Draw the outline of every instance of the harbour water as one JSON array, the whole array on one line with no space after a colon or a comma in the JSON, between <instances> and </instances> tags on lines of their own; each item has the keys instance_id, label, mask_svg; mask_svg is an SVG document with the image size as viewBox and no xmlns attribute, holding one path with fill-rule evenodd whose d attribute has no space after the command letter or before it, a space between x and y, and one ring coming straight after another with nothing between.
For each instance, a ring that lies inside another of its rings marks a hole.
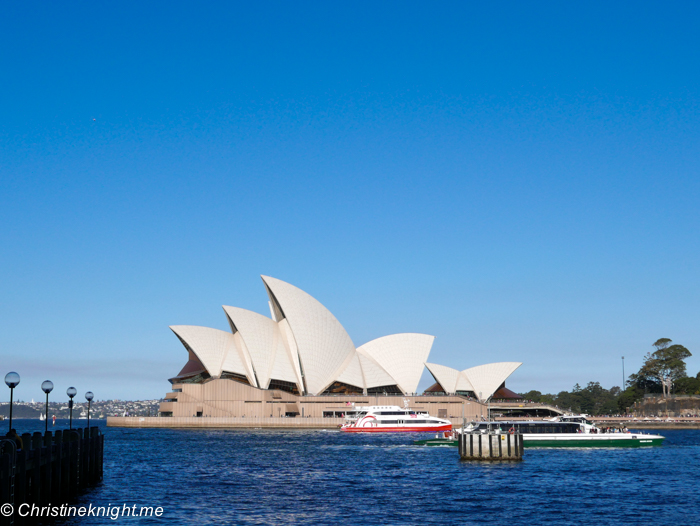
<instances>
[{"instance_id":1,"label":"harbour water","mask_svg":"<svg viewBox=\"0 0 700 526\"><path fill-rule=\"evenodd\" d=\"M567 524L626 525L637 523L680 526L698 524L697 505L700 500L700 430L665 430L666 441L662 447L643 449L527 449L523 462L486 463L460 461L456 448L430 448L411 445L419 434L347 434L336 431L196 430L106 428L103 421L95 421L105 432L104 484L83 495L77 504L100 506L162 506L164 511L162 518L72 518L58 524L172 524L395 525L494 524L503 525ZM17 420L15 427L21 432L43 430L43 421ZM67 421L58 421L54 429L67 427Z\"/></svg>"}]
</instances>

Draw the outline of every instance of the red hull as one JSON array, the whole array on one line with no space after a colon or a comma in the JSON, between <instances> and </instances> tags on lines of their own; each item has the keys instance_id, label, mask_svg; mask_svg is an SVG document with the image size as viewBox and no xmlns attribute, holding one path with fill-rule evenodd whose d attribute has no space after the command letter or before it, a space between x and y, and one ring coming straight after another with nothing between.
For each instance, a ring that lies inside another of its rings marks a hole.
<instances>
[{"instance_id":1,"label":"red hull","mask_svg":"<svg viewBox=\"0 0 700 526\"><path fill-rule=\"evenodd\" d=\"M452 424L447 424L439 426L431 426L411 427L407 426L401 427L345 427L341 428L341 431L348 432L367 432L371 433L376 432L429 432L452 431Z\"/></svg>"}]
</instances>

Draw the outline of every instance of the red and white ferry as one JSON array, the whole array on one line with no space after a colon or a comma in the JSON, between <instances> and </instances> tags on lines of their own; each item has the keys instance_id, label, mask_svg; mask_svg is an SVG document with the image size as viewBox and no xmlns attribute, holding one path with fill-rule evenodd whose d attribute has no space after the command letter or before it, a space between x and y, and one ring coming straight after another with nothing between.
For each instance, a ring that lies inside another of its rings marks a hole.
<instances>
[{"instance_id":1,"label":"red and white ferry","mask_svg":"<svg viewBox=\"0 0 700 526\"><path fill-rule=\"evenodd\" d=\"M348 432L429 432L452 431L452 425L450 421L432 416L425 412L421 412L396 406L357 406L345 414L345 423L341 426L341 431Z\"/></svg>"}]
</instances>

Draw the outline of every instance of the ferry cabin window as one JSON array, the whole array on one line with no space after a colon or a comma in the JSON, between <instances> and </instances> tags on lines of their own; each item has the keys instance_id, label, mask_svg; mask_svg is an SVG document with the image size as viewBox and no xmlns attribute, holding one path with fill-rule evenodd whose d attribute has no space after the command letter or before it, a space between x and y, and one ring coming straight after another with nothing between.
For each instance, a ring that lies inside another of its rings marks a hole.
<instances>
[{"instance_id":1,"label":"ferry cabin window","mask_svg":"<svg viewBox=\"0 0 700 526\"><path fill-rule=\"evenodd\" d=\"M544 434L567 433L575 433L579 432L580 424L570 423L548 423L544 424L526 423L491 423L492 430L499 429L503 432L509 432L512 427L516 433L525 434ZM487 430L489 426L487 423L480 423L478 430Z\"/></svg>"},{"instance_id":2,"label":"ferry cabin window","mask_svg":"<svg viewBox=\"0 0 700 526\"><path fill-rule=\"evenodd\" d=\"M411 419L409 420L382 420L381 419L380 424L424 424L431 423L430 421L424 420L419 420Z\"/></svg>"}]
</instances>

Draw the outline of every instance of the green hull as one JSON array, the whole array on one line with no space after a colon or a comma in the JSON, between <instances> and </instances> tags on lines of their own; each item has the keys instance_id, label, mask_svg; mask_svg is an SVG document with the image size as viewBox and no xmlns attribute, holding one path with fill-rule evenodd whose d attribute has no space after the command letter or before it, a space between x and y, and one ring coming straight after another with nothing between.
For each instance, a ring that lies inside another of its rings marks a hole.
<instances>
[{"instance_id":1,"label":"green hull","mask_svg":"<svg viewBox=\"0 0 700 526\"><path fill-rule=\"evenodd\" d=\"M414 441L414 445L444 447L458 447L458 441L449 439L437 439L433 439L423 440Z\"/></svg>"},{"instance_id":2,"label":"green hull","mask_svg":"<svg viewBox=\"0 0 700 526\"><path fill-rule=\"evenodd\" d=\"M563 448L567 447L580 448L597 448L626 447L628 448L661 446L663 442L663 438L626 438L624 439L599 439L593 440L581 439L559 440L555 439L547 440L524 440L523 445L526 448Z\"/></svg>"},{"instance_id":3,"label":"green hull","mask_svg":"<svg viewBox=\"0 0 700 526\"><path fill-rule=\"evenodd\" d=\"M642 437L634 438L633 437L621 439L580 439L560 440L562 439L540 440L535 441L525 439L522 445L526 448L562 448L566 447L581 448L639 447L648 447L661 446L663 442L663 438L648 438ZM437 439L432 439L414 441L414 445L434 447L458 447L458 441L450 439Z\"/></svg>"}]
</instances>

